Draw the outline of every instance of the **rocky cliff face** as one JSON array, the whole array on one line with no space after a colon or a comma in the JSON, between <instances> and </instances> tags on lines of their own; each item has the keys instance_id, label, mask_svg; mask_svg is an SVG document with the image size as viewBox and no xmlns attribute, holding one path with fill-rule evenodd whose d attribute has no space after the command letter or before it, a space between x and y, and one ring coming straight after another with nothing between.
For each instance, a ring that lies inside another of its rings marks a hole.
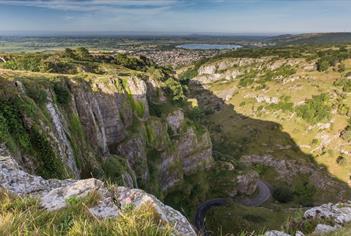
<instances>
[{"instance_id":1,"label":"rocky cliff face","mask_svg":"<svg viewBox=\"0 0 351 236\"><path fill-rule=\"evenodd\" d=\"M81 78L69 76L50 76L38 78L34 75L17 79L15 73L0 79L2 84L0 97L4 106L0 112L0 124L3 129L0 136L0 140L6 144L16 156L16 160L30 173L40 175L46 178L61 178L72 177L76 179L94 177L112 179L125 186L146 188L153 192L164 194L176 184L181 182L185 175L192 174L210 167L213 161L212 156L212 146L208 132L195 126L184 114L182 109L171 103L172 97L166 98L163 91L164 83L160 80L155 80L146 73L124 76L112 76L86 75Z\"/></svg>"},{"instance_id":2,"label":"rocky cliff face","mask_svg":"<svg viewBox=\"0 0 351 236\"><path fill-rule=\"evenodd\" d=\"M189 222L181 213L162 203L155 197L141 190L128 188L124 187L108 186L101 181L93 178L82 180L76 180L70 179L64 180L50 179L46 180L38 176L31 175L22 170L15 160L6 152L5 148L1 144L0 149L0 186L12 194L19 195L23 197L28 196L38 198L42 207L48 211L56 211L68 207L69 199L77 199L85 197L89 194L94 193L98 195L98 200L96 204L88 209L91 215L100 219L113 218L120 217L121 212L124 208L132 206L137 209L146 204L150 206L159 214L162 222L172 225L175 235L197 235Z\"/></svg>"}]
</instances>

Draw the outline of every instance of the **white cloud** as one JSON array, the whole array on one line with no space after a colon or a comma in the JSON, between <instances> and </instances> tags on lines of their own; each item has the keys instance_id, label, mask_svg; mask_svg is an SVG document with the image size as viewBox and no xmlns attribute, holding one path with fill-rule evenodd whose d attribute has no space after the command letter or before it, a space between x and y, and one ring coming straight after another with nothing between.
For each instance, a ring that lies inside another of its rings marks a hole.
<instances>
[{"instance_id":1,"label":"white cloud","mask_svg":"<svg viewBox=\"0 0 351 236\"><path fill-rule=\"evenodd\" d=\"M133 10L133 12L144 11L149 11L151 12L158 9L163 10L171 7L176 5L181 0L80 0L82 1L75 0L71 1L67 0L15 0L11 1L7 0L0 0L0 5L10 5L21 6L36 7L52 9L68 11L95 12L95 11L118 12L124 11Z\"/></svg>"}]
</instances>

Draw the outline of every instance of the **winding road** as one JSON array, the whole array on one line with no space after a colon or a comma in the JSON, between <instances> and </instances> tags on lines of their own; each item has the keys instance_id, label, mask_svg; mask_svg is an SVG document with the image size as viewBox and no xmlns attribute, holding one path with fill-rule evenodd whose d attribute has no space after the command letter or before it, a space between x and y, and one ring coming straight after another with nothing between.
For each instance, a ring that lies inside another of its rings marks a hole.
<instances>
[{"instance_id":1,"label":"winding road","mask_svg":"<svg viewBox=\"0 0 351 236\"><path fill-rule=\"evenodd\" d=\"M199 232L200 234L206 236L210 233L206 231L205 222L205 217L208 210L213 207L226 205L230 200L231 199L223 198L218 198L216 199L212 199L205 202L199 205L195 216L195 226ZM238 201L241 204L247 206L259 206L261 205L271 198L271 191L269 187L266 183L261 180L258 180L257 183L258 193L255 197L242 199Z\"/></svg>"}]
</instances>

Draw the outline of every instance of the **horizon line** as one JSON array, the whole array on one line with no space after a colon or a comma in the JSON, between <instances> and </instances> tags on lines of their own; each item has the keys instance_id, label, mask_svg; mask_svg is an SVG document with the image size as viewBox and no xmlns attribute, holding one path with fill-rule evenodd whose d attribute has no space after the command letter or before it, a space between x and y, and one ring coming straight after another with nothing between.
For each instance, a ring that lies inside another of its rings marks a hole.
<instances>
[{"instance_id":1,"label":"horizon line","mask_svg":"<svg viewBox=\"0 0 351 236\"><path fill-rule=\"evenodd\" d=\"M235 32L231 33L225 32L180 32L150 31L14 31L0 31L0 37L13 36L20 36L24 37L29 36L33 37L38 36L38 37L51 36L274 36L287 35L310 34L314 34L351 33L351 32L347 31L338 31L334 32L330 31L320 32Z\"/></svg>"}]
</instances>

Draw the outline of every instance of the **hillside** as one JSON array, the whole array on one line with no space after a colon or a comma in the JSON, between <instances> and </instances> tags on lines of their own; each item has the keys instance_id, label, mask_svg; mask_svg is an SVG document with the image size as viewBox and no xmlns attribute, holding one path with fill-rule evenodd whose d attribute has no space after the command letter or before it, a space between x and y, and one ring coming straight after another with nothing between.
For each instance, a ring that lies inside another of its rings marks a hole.
<instances>
[{"instance_id":1,"label":"hillside","mask_svg":"<svg viewBox=\"0 0 351 236\"><path fill-rule=\"evenodd\" d=\"M263 41L267 41L278 45L315 45L330 44L328 45L337 44L346 44L351 42L351 33L345 32L336 33L338 32L334 33L314 33L296 34L282 35L269 38L267 38Z\"/></svg>"},{"instance_id":2,"label":"hillside","mask_svg":"<svg viewBox=\"0 0 351 236\"><path fill-rule=\"evenodd\" d=\"M271 184L275 201L265 204L264 208L239 208L235 203L225 207L211 209L206 219L211 230L216 232L231 233L245 225L246 229L260 231L264 228L280 229L287 221L296 207L317 205L328 202L344 201L349 198L350 171L350 145L348 137L350 115L349 108L350 100L349 85L351 66L351 54L348 48L299 47L291 48L244 49L222 55L199 63L179 72L179 79L189 82L189 96L197 99L199 106L199 122L208 127L212 140L215 160L223 160L236 163L237 170L251 168L259 174L259 178Z\"/></svg>"}]
</instances>

